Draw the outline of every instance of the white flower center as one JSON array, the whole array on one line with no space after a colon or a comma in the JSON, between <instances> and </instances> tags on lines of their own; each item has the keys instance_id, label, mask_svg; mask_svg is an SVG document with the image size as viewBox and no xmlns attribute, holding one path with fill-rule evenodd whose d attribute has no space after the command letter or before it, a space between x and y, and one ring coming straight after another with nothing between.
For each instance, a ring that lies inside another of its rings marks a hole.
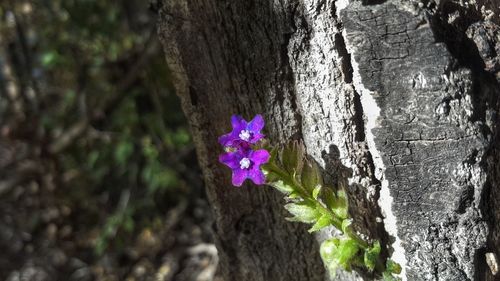
<instances>
[{"instance_id":1,"label":"white flower center","mask_svg":"<svg viewBox=\"0 0 500 281\"><path fill-rule=\"evenodd\" d=\"M246 141L248 141L250 138L250 132L247 130L242 130L239 135L240 139Z\"/></svg>"},{"instance_id":2,"label":"white flower center","mask_svg":"<svg viewBox=\"0 0 500 281\"><path fill-rule=\"evenodd\" d=\"M244 159L241 159L240 163L240 167L241 169L245 169L249 168L251 163L250 159L246 158L242 158Z\"/></svg>"}]
</instances>

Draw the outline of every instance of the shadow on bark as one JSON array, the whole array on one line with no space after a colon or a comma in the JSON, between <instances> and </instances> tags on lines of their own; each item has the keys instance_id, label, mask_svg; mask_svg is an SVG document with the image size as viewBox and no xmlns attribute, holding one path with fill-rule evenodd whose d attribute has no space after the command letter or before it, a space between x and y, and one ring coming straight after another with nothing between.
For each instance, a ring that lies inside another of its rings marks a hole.
<instances>
[{"instance_id":1,"label":"shadow on bark","mask_svg":"<svg viewBox=\"0 0 500 281\"><path fill-rule=\"evenodd\" d=\"M431 28L439 41L444 43L449 51L456 60L456 65L451 66L450 70L456 70L462 67L470 69L472 78L472 103L474 111L470 121L480 124L484 138L489 141L485 148L485 152L479 164L487 174L485 186L480 199L479 207L488 223L489 231L486 247L479 249L475 255L475 279L480 280L496 280L486 262L485 254L489 252L499 255L500 243L500 204L500 188L498 184L500 180L500 131L498 127L500 123L500 96L500 67L493 62L488 60L490 49L500 42L491 41L487 36L487 29L492 27L500 31L500 27L491 21L484 20L485 16L481 11L475 10L472 6L467 8L451 1L444 1L438 8L436 13L430 20ZM460 200L474 201L474 193L473 191ZM451 22L450 17L457 17ZM462 207L467 208L466 204Z\"/></svg>"},{"instance_id":2,"label":"shadow on bark","mask_svg":"<svg viewBox=\"0 0 500 281\"><path fill-rule=\"evenodd\" d=\"M325 163L325 167L322 172L326 186L332 186L336 188L344 187L349 195L349 213L353 220L353 225L356 231L371 239L380 241L382 246L381 256L384 260L388 257L391 250L384 247L393 243L394 238L389 237L382 222L382 216L376 203L378 199L378 193L374 198L373 202L368 202L366 191L363 187L355 185L349 184L348 180L353 174L352 170L344 165L340 160L340 151L336 145L329 145L329 151L322 151L322 158ZM365 271L361 268L358 268L358 272L365 278L369 280L375 276Z\"/></svg>"}]
</instances>

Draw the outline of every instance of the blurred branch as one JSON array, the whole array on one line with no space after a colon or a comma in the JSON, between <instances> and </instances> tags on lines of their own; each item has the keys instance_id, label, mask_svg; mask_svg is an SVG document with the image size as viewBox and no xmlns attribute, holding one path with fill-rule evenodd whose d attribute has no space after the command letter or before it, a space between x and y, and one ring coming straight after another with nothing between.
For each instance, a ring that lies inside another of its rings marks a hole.
<instances>
[{"instance_id":1,"label":"blurred branch","mask_svg":"<svg viewBox=\"0 0 500 281\"><path fill-rule=\"evenodd\" d=\"M41 174L40 164L34 161L28 160L23 162L19 163L18 167L16 168L14 176L6 177L8 178L0 182L0 196L9 192L13 188L21 184L29 181L35 178Z\"/></svg>"},{"instance_id":2,"label":"blurred branch","mask_svg":"<svg viewBox=\"0 0 500 281\"><path fill-rule=\"evenodd\" d=\"M19 119L24 119L24 107L22 102L20 98L19 88L15 77L13 74L12 66L10 64L10 60L7 52L8 44L6 36L0 36L0 81L4 83L2 83L1 87L2 96L6 98L10 102L11 106L7 112L0 112L3 115L9 113L14 113Z\"/></svg>"},{"instance_id":3,"label":"blurred branch","mask_svg":"<svg viewBox=\"0 0 500 281\"><path fill-rule=\"evenodd\" d=\"M104 131L98 130L91 126L89 126L87 131L89 139L96 139L101 140L107 143L110 143L114 137L118 136L118 134L114 132Z\"/></svg>"},{"instance_id":4,"label":"blurred branch","mask_svg":"<svg viewBox=\"0 0 500 281\"><path fill-rule=\"evenodd\" d=\"M117 85L116 90L117 93L123 92L133 84L152 56L158 54L159 44L155 37L151 37L146 44L144 52L130 69L130 70L124 77Z\"/></svg>"},{"instance_id":5,"label":"blurred branch","mask_svg":"<svg viewBox=\"0 0 500 281\"><path fill-rule=\"evenodd\" d=\"M76 123L72 127L67 130L52 143L49 147L49 152L52 154L58 154L70 145L79 137L85 132L88 127L88 120L84 119Z\"/></svg>"},{"instance_id":6,"label":"blurred branch","mask_svg":"<svg viewBox=\"0 0 500 281\"><path fill-rule=\"evenodd\" d=\"M114 97L108 100L103 110L95 111L91 117L91 122L98 120L102 117L101 113L105 113L104 116L107 116L111 110L115 108L118 103L127 96L124 92L134 83L141 72L153 55L154 56L159 51L159 42L151 35L149 39L145 45L145 49L141 56L136 61L129 71L120 82L119 81L114 92ZM64 132L49 148L49 152L53 154L59 153L68 147L88 129L89 121L86 119L75 124ZM80 103L85 101L80 100Z\"/></svg>"},{"instance_id":7,"label":"blurred branch","mask_svg":"<svg viewBox=\"0 0 500 281\"><path fill-rule=\"evenodd\" d=\"M92 116L91 115L91 120L97 120L103 117L108 115L126 96L123 92L127 91L133 84L137 79L148 62L152 57L158 53L159 47L159 43L157 39L154 35L155 34L152 30L151 33L146 43L145 42L144 50L141 55L129 69L129 70L121 80L117 83L113 94L111 98L107 101L102 110L94 112Z\"/></svg>"},{"instance_id":8,"label":"blurred branch","mask_svg":"<svg viewBox=\"0 0 500 281\"><path fill-rule=\"evenodd\" d=\"M14 6L13 1L10 1L10 5L14 20L18 40L21 47L22 52L24 60L22 65L25 78L31 82L32 88L35 93L31 98L24 90L22 93L25 99L32 103L32 109L36 112L38 112L38 103L37 99L40 93L37 81L33 76L33 65L31 52L27 42L26 33L23 22L17 14Z\"/></svg>"}]
</instances>

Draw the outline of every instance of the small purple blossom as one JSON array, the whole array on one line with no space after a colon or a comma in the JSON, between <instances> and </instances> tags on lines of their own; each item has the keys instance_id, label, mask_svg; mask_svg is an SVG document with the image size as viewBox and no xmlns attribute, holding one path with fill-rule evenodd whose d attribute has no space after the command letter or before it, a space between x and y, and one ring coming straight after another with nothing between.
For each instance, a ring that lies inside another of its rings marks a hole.
<instances>
[{"instance_id":1,"label":"small purple blossom","mask_svg":"<svg viewBox=\"0 0 500 281\"><path fill-rule=\"evenodd\" d=\"M263 128L265 124L264 120L261 114L257 114L249 123L239 115L232 115L231 120L233 130L229 133L224 135L219 138L219 143L225 147L231 146L232 147L246 146L249 144L255 144L265 136L260 132Z\"/></svg>"},{"instance_id":2,"label":"small purple blossom","mask_svg":"<svg viewBox=\"0 0 500 281\"><path fill-rule=\"evenodd\" d=\"M246 179L252 180L255 184L260 185L265 183L265 177L260 168L261 165L267 163L270 156L269 152L264 149L256 150L245 148L241 148L233 152L228 152L220 155L219 161L232 169L232 184L235 186L241 186Z\"/></svg>"}]
</instances>

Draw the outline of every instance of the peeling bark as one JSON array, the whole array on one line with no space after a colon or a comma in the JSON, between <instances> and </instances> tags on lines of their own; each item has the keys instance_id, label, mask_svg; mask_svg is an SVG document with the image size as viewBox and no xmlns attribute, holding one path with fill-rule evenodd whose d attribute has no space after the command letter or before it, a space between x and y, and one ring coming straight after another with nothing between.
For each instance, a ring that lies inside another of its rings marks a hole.
<instances>
[{"instance_id":1,"label":"peeling bark","mask_svg":"<svg viewBox=\"0 0 500 281\"><path fill-rule=\"evenodd\" d=\"M159 33L183 108L189 119L206 183L208 196L216 217L215 230L221 261L220 276L225 280L324 280L324 270L319 257L317 243L301 226L286 221L279 195L265 187L231 188L228 173L217 161L217 137L228 130L230 114L239 113L250 119L255 113L263 113L268 121L267 134L276 144L292 138L303 140L309 154L320 163L329 184L346 184L349 188L351 213L356 222L356 229L367 238L378 239L389 246L386 253L404 265L404 277L409 280L495 280L487 265L485 255L500 248L500 192L497 186L500 181L498 125L499 100L498 45L500 41L494 16L482 17L482 10L474 6L463 6L453 1L374 1L288 0L229 1L206 0L202 1L163 1ZM358 280L362 278L358 273L339 273L338 280ZM319 241L334 234L334 229L316 235Z\"/></svg>"}]
</instances>

